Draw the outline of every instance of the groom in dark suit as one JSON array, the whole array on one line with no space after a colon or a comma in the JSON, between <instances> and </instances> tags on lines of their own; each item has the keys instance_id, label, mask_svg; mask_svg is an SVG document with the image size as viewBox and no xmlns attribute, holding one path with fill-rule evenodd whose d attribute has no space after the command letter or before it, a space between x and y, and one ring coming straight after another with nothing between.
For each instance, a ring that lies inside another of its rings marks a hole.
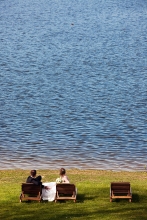
<instances>
[{"instance_id":1,"label":"groom in dark suit","mask_svg":"<svg viewBox=\"0 0 147 220\"><path fill-rule=\"evenodd\" d=\"M37 172L35 171L37 170L31 170L30 175L30 177L29 175L26 181L26 183L32 183L36 185L42 185L42 188L48 189L48 187L43 185L42 184L41 180L42 178L43 177L39 176L36 177Z\"/></svg>"}]
</instances>

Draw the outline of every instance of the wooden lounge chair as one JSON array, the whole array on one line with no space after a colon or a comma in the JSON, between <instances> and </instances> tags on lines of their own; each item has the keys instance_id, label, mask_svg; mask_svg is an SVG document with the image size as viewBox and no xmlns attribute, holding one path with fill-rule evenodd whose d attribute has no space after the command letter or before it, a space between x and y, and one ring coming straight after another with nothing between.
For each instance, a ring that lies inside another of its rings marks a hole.
<instances>
[{"instance_id":1,"label":"wooden lounge chair","mask_svg":"<svg viewBox=\"0 0 147 220\"><path fill-rule=\"evenodd\" d=\"M57 202L59 200L74 200L72 201L76 202L76 188L74 184L64 183L60 183L62 184L57 184L56 187L56 193L55 202Z\"/></svg>"},{"instance_id":2,"label":"wooden lounge chair","mask_svg":"<svg viewBox=\"0 0 147 220\"><path fill-rule=\"evenodd\" d=\"M20 197L20 202L22 202L24 200L35 200L40 202L41 201L42 187L40 184L39 186L32 183L22 183L22 191Z\"/></svg>"},{"instance_id":3,"label":"wooden lounge chair","mask_svg":"<svg viewBox=\"0 0 147 220\"><path fill-rule=\"evenodd\" d=\"M131 187L129 182L112 182L110 186L110 202L112 202L112 199L129 199L129 203L130 201L131 203L132 197Z\"/></svg>"}]
</instances>

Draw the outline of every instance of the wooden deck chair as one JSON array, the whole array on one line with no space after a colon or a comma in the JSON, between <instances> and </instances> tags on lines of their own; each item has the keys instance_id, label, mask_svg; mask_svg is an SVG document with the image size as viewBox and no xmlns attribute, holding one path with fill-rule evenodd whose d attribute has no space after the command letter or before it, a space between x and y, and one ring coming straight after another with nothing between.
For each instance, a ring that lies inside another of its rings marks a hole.
<instances>
[{"instance_id":1,"label":"wooden deck chair","mask_svg":"<svg viewBox=\"0 0 147 220\"><path fill-rule=\"evenodd\" d=\"M131 187L129 182L111 182L110 187L110 202L112 202L112 199L129 199L129 202L133 201L132 200L132 196Z\"/></svg>"},{"instance_id":2,"label":"wooden deck chair","mask_svg":"<svg viewBox=\"0 0 147 220\"><path fill-rule=\"evenodd\" d=\"M32 183L22 183L21 187L22 189L22 191L20 197L20 202L22 202L24 200L35 200L40 202L41 201L42 187L41 185L36 185Z\"/></svg>"},{"instance_id":3,"label":"wooden deck chair","mask_svg":"<svg viewBox=\"0 0 147 220\"><path fill-rule=\"evenodd\" d=\"M74 184L64 183L60 183L62 184L57 184L56 187L56 193L55 202L57 202L59 200L74 200L72 201L76 202L76 188Z\"/></svg>"}]
</instances>

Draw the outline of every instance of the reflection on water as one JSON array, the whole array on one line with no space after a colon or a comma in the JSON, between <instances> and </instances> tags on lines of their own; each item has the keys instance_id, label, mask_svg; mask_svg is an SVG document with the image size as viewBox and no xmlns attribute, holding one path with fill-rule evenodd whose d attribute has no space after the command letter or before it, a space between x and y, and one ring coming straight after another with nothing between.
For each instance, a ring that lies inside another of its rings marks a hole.
<instances>
[{"instance_id":1,"label":"reflection on water","mask_svg":"<svg viewBox=\"0 0 147 220\"><path fill-rule=\"evenodd\" d=\"M99 1L94 0L54 1L32 1L19 1L19 4L15 1L0 1L1 18L0 25L0 38L2 42L0 52L0 146L1 160L0 169L22 168L26 169L34 167L38 169L43 168L55 169L64 166L69 168L94 169L137 170L144 170L147 162L145 155L147 151L147 131L146 124L147 107L147 78L146 74L147 68L147 1L129 1L113 0Z\"/></svg>"}]
</instances>

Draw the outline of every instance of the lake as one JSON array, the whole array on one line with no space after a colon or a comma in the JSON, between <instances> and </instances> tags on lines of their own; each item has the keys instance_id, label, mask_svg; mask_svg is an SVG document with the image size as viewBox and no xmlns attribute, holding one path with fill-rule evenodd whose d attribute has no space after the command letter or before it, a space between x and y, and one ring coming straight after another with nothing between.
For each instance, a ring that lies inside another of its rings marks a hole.
<instances>
[{"instance_id":1,"label":"lake","mask_svg":"<svg viewBox=\"0 0 147 220\"><path fill-rule=\"evenodd\" d=\"M147 0L141 0L71 0L32 0L8 1L0 0L0 7L0 97L0 152L1 158L0 169L57 169L61 167L83 169L131 170L145 170L147 163L147 46Z\"/></svg>"}]
</instances>

